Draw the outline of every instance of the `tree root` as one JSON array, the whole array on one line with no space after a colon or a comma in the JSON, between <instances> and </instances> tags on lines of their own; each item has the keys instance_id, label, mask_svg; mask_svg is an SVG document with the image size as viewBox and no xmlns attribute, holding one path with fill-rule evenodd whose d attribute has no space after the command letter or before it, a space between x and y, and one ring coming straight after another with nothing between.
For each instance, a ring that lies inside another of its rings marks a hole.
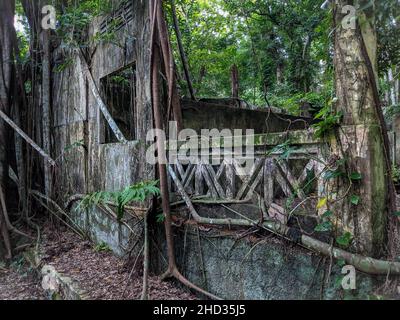
<instances>
[{"instance_id":1,"label":"tree root","mask_svg":"<svg viewBox=\"0 0 400 320\"><path fill-rule=\"evenodd\" d=\"M159 130L163 130L163 118L160 97L161 93L159 79L159 72L162 66L160 53L162 53L162 57L165 62L165 74L167 75L168 89L168 109L172 108L173 114L178 124L178 130L182 123L180 105L174 101L178 96L175 79L174 63L167 33L166 25L161 8L162 2L158 0L154 0L149 2L151 17L151 23L152 27L151 34L151 88L153 112L155 128ZM168 256L168 271L163 275L162 279L173 277L188 287L193 289L213 299L219 299L218 297L200 288L185 278L179 271L176 265L173 235L172 232L172 222L170 209L168 183L166 165L162 163L165 156L164 140L157 139L158 162L158 166L162 204L163 211L165 216L165 222L164 222ZM169 109L166 116L169 118ZM158 44L159 40L161 47Z\"/></svg>"},{"instance_id":2,"label":"tree root","mask_svg":"<svg viewBox=\"0 0 400 320\"><path fill-rule=\"evenodd\" d=\"M180 273L177 267L173 267L172 269L170 268L161 276L161 280L165 281L166 280L172 278L174 278L179 281L186 286L214 300L222 300L221 298L208 292L205 290L197 286L191 282Z\"/></svg>"},{"instance_id":3,"label":"tree root","mask_svg":"<svg viewBox=\"0 0 400 320\"><path fill-rule=\"evenodd\" d=\"M9 218L7 210L4 196L3 191L1 185L0 187L0 197L1 211L3 212L4 222L8 230L15 233L27 238L32 239L34 239L35 238L19 230L12 225Z\"/></svg>"},{"instance_id":4,"label":"tree root","mask_svg":"<svg viewBox=\"0 0 400 320\"><path fill-rule=\"evenodd\" d=\"M38 191L34 190L29 190L29 193L34 196L37 201L51 214L73 231L78 235L81 237L85 238L85 233L69 216L55 201ZM71 223L72 224L70 224L62 219L61 218L57 213L50 209L48 205L41 200L46 200L47 203L52 204L57 212L60 213L66 217Z\"/></svg>"}]
</instances>

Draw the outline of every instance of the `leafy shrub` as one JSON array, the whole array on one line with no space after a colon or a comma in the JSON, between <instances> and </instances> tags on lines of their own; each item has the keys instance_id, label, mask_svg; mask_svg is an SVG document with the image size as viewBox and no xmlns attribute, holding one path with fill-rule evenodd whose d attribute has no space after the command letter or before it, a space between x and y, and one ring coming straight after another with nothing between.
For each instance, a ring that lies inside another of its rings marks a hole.
<instances>
[{"instance_id":1,"label":"leafy shrub","mask_svg":"<svg viewBox=\"0 0 400 320\"><path fill-rule=\"evenodd\" d=\"M88 208L100 205L108 202L112 202L117 208L117 217L119 220L123 218L126 206L134 202L144 202L148 197L156 196L160 194L160 190L157 185L159 181L148 181L146 182L141 182L137 184L127 187L123 190L119 192L108 192L104 191L96 192L87 195L82 199L77 208L77 210L84 210Z\"/></svg>"}]
</instances>

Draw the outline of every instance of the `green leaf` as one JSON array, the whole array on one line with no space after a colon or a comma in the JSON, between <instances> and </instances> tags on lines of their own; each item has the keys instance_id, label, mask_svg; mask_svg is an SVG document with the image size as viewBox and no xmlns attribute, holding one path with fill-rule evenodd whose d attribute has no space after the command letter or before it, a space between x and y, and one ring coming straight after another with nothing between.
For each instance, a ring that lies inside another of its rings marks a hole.
<instances>
[{"instance_id":1,"label":"green leaf","mask_svg":"<svg viewBox=\"0 0 400 320\"><path fill-rule=\"evenodd\" d=\"M354 181L358 181L362 179L362 175L360 173L356 172L354 174L353 172L350 176L350 179Z\"/></svg>"},{"instance_id":2,"label":"green leaf","mask_svg":"<svg viewBox=\"0 0 400 320\"><path fill-rule=\"evenodd\" d=\"M161 223L165 221L165 215L162 213L158 214L156 217L156 221L159 223Z\"/></svg>"},{"instance_id":3,"label":"green leaf","mask_svg":"<svg viewBox=\"0 0 400 320\"><path fill-rule=\"evenodd\" d=\"M334 170L336 171L330 170L329 170L325 173L324 178L325 180L329 180L337 178L343 175L343 174L344 173L339 170Z\"/></svg>"},{"instance_id":4,"label":"green leaf","mask_svg":"<svg viewBox=\"0 0 400 320\"><path fill-rule=\"evenodd\" d=\"M350 232L345 232L344 234L337 238L336 237L336 242L340 245L344 247L348 247L350 244L353 236L352 235Z\"/></svg>"},{"instance_id":5,"label":"green leaf","mask_svg":"<svg viewBox=\"0 0 400 320\"><path fill-rule=\"evenodd\" d=\"M326 211L322 214L323 219L324 218L327 218L332 216L333 214L333 212L329 210L328 210Z\"/></svg>"},{"instance_id":6,"label":"green leaf","mask_svg":"<svg viewBox=\"0 0 400 320\"><path fill-rule=\"evenodd\" d=\"M314 230L317 232L326 232L331 231L333 227L332 222L328 221L326 221L316 226Z\"/></svg>"},{"instance_id":7,"label":"green leaf","mask_svg":"<svg viewBox=\"0 0 400 320\"><path fill-rule=\"evenodd\" d=\"M360 197L356 195L352 195L350 200L352 204L357 206L358 205L360 201Z\"/></svg>"},{"instance_id":8,"label":"green leaf","mask_svg":"<svg viewBox=\"0 0 400 320\"><path fill-rule=\"evenodd\" d=\"M346 264L346 263L344 259L339 259L337 262L338 266L341 267L345 266Z\"/></svg>"},{"instance_id":9,"label":"green leaf","mask_svg":"<svg viewBox=\"0 0 400 320\"><path fill-rule=\"evenodd\" d=\"M147 181L145 182L141 182L131 186L129 186L118 192L106 192L104 191L96 192L86 195L78 205L77 209L81 210L86 209L93 206L100 206L104 204L109 201L112 201L116 208L117 219L120 220L123 218L125 212L125 208L129 203L136 202L141 202L145 201L147 197L153 196L157 196L161 193L158 187L157 188L158 181Z\"/></svg>"},{"instance_id":10,"label":"green leaf","mask_svg":"<svg viewBox=\"0 0 400 320\"><path fill-rule=\"evenodd\" d=\"M396 217L400 217L400 211L397 211L393 213Z\"/></svg>"}]
</instances>

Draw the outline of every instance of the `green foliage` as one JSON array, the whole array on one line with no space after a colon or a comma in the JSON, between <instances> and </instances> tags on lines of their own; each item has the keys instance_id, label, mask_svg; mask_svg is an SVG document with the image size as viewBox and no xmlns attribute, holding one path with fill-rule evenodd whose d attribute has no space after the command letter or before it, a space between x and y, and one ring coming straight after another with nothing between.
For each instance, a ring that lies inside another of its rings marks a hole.
<instances>
[{"instance_id":1,"label":"green foliage","mask_svg":"<svg viewBox=\"0 0 400 320\"><path fill-rule=\"evenodd\" d=\"M301 188L306 195L310 195L314 190L313 182L316 180L315 170L308 170L307 168L306 173L306 178Z\"/></svg>"},{"instance_id":2,"label":"green foliage","mask_svg":"<svg viewBox=\"0 0 400 320\"><path fill-rule=\"evenodd\" d=\"M393 165L392 168L392 179L395 184L399 184L400 182L400 167L396 165Z\"/></svg>"},{"instance_id":3,"label":"green foliage","mask_svg":"<svg viewBox=\"0 0 400 320\"><path fill-rule=\"evenodd\" d=\"M399 115L400 113L400 105L391 105L384 108L384 115L387 121L392 121L394 117Z\"/></svg>"},{"instance_id":4,"label":"green foliage","mask_svg":"<svg viewBox=\"0 0 400 320\"><path fill-rule=\"evenodd\" d=\"M80 147L85 147L84 142L84 140L81 140L77 141L69 145L64 148L64 151L67 152Z\"/></svg>"},{"instance_id":5,"label":"green foliage","mask_svg":"<svg viewBox=\"0 0 400 320\"><path fill-rule=\"evenodd\" d=\"M111 77L111 81L116 83L119 84L127 86L131 85L130 84L130 83L129 79L128 79L124 77L119 75L116 75Z\"/></svg>"},{"instance_id":6,"label":"green foliage","mask_svg":"<svg viewBox=\"0 0 400 320\"><path fill-rule=\"evenodd\" d=\"M82 199L77 208L79 210L84 210L91 207L100 205L108 202L112 202L116 206L117 210L117 218L122 219L124 215L125 207L131 203L136 202L144 202L148 198L152 196L157 196L161 193L158 187L158 181L148 181L146 182L141 182L137 184L127 187L123 190L119 192L108 192L104 191L96 192L89 194Z\"/></svg>"},{"instance_id":7,"label":"green foliage","mask_svg":"<svg viewBox=\"0 0 400 320\"><path fill-rule=\"evenodd\" d=\"M379 42L378 45L378 64L379 62L378 70L383 74L390 68L393 66L399 66L400 62L400 37L398 36L400 32L400 7L398 1L377 1L376 3L377 9L377 21L376 25Z\"/></svg>"},{"instance_id":8,"label":"green foliage","mask_svg":"<svg viewBox=\"0 0 400 320\"><path fill-rule=\"evenodd\" d=\"M330 218L333 214L333 212L329 210L328 210L324 212L321 217L322 218L322 222L315 227L314 231L319 232L329 232L333 230L333 225L331 221L329 220ZM323 202L325 202L324 205L326 204L326 201ZM324 199L328 200L325 198L324 198Z\"/></svg>"},{"instance_id":9,"label":"green foliage","mask_svg":"<svg viewBox=\"0 0 400 320\"><path fill-rule=\"evenodd\" d=\"M311 112L315 112L322 109L326 104L327 99L324 93L307 92L307 93L302 92L292 93L294 90L290 88L286 85L276 85L274 88L267 96L269 103L273 106L285 110L287 113L295 115L300 115L302 105L311 105Z\"/></svg>"},{"instance_id":10,"label":"green foliage","mask_svg":"<svg viewBox=\"0 0 400 320\"><path fill-rule=\"evenodd\" d=\"M311 125L315 130L315 136L318 138L322 138L328 136L332 134L334 129L338 127L343 117L343 113L341 112L332 112L330 108L326 107L327 108L324 108L315 116L315 120L321 120L315 124Z\"/></svg>"},{"instance_id":11,"label":"green foliage","mask_svg":"<svg viewBox=\"0 0 400 320\"><path fill-rule=\"evenodd\" d=\"M344 172L339 168L335 170L327 170L324 175L323 178L325 180L329 180L336 179L336 178L344 176Z\"/></svg>"},{"instance_id":12,"label":"green foliage","mask_svg":"<svg viewBox=\"0 0 400 320\"><path fill-rule=\"evenodd\" d=\"M356 206L358 205L360 201L360 197L357 195L352 195L350 198L351 205L352 204Z\"/></svg>"},{"instance_id":13,"label":"green foliage","mask_svg":"<svg viewBox=\"0 0 400 320\"><path fill-rule=\"evenodd\" d=\"M157 223L163 223L165 221L165 217L164 213L161 213L157 215L156 218Z\"/></svg>"},{"instance_id":14,"label":"green foliage","mask_svg":"<svg viewBox=\"0 0 400 320\"><path fill-rule=\"evenodd\" d=\"M333 212L329 210L328 210L324 212L322 216L324 218L328 218L332 216L333 214Z\"/></svg>"},{"instance_id":15,"label":"green foliage","mask_svg":"<svg viewBox=\"0 0 400 320\"><path fill-rule=\"evenodd\" d=\"M344 234L336 238L336 243L345 248L348 248L351 243L351 242L353 238L352 234L349 232L345 232Z\"/></svg>"},{"instance_id":16,"label":"green foliage","mask_svg":"<svg viewBox=\"0 0 400 320\"><path fill-rule=\"evenodd\" d=\"M333 227L333 225L331 221L324 221L316 226L314 230L317 232L327 232L332 231Z\"/></svg>"},{"instance_id":17,"label":"green foliage","mask_svg":"<svg viewBox=\"0 0 400 320\"><path fill-rule=\"evenodd\" d=\"M346 265L346 261L343 259L338 259L337 261L337 265L341 268L345 266Z\"/></svg>"},{"instance_id":18,"label":"green foliage","mask_svg":"<svg viewBox=\"0 0 400 320\"><path fill-rule=\"evenodd\" d=\"M113 0L80 0L82 1L77 1L65 7L63 11L58 14L57 19L58 23L56 31L57 35L62 41L62 46L72 48L79 47L83 47L88 45L87 38L88 27L91 21L96 17L110 13L113 9Z\"/></svg>"},{"instance_id":19,"label":"green foliage","mask_svg":"<svg viewBox=\"0 0 400 320\"><path fill-rule=\"evenodd\" d=\"M100 243L95 245L94 250L97 252L110 252L111 250L111 249L108 245L107 243L103 242Z\"/></svg>"},{"instance_id":20,"label":"green foliage","mask_svg":"<svg viewBox=\"0 0 400 320\"><path fill-rule=\"evenodd\" d=\"M184 47L187 53L196 91L199 97L226 97L231 95L230 80L230 68L234 63L239 67L240 97L254 104L266 106L265 95L277 108L282 106L295 113L298 112L298 103L305 100L320 101L315 89L324 92L325 82L329 82L332 62L329 52L330 15L328 11L320 10L321 1L313 0L292 2L289 6L281 1L260 0L256 1L228 0L204 0L200 1L184 0L176 0L179 24L181 28ZM172 27L171 16L169 15L173 45L177 55L177 45ZM179 77L183 80L179 83L186 93L187 86L183 77ZM181 62L178 61L179 72L183 72ZM167 1L166 11L170 14Z\"/></svg>"},{"instance_id":21,"label":"green foliage","mask_svg":"<svg viewBox=\"0 0 400 320\"><path fill-rule=\"evenodd\" d=\"M55 65L54 70L56 73L60 73L62 72L72 65L74 61L72 58L68 58L64 61Z\"/></svg>"},{"instance_id":22,"label":"green foliage","mask_svg":"<svg viewBox=\"0 0 400 320\"><path fill-rule=\"evenodd\" d=\"M288 140L283 143L278 145L277 145L266 154L270 155L275 153L279 154L279 159L284 160L288 160L290 156L297 148L292 145L290 140Z\"/></svg>"},{"instance_id":23,"label":"green foliage","mask_svg":"<svg viewBox=\"0 0 400 320\"><path fill-rule=\"evenodd\" d=\"M353 181L360 181L362 178L362 174L357 172L354 172L350 174L350 179Z\"/></svg>"}]
</instances>

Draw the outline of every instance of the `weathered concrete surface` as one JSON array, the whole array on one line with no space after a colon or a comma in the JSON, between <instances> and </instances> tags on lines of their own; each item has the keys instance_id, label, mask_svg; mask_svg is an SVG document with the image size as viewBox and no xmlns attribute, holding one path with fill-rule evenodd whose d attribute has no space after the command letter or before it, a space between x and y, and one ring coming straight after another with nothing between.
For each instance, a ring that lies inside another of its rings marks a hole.
<instances>
[{"instance_id":1,"label":"weathered concrete surface","mask_svg":"<svg viewBox=\"0 0 400 320\"><path fill-rule=\"evenodd\" d=\"M329 258L324 258L283 240L272 237L257 243L245 238L237 241L233 236L215 233L211 231L205 232L200 231L200 246L198 238L196 227L190 227L185 231L183 227L176 231L175 243L176 247L176 254L179 266L185 276L196 284L225 299L281 300L286 299L300 300L305 299L367 299L373 292L376 282L380 279L357 273L356 283L357 289L348 291L341 290L341 269L333 261L331 277L328 277ZM165 261L156 250L153 250L152 263L153 270L160 273L166 270ZM162 226L158 226L155 231L157 240L165 255Z\"/></svg>"},{"instance_id":2,"label":"weathered concrete surface","mask_svg":"<svg viewBox=\"0 0 400 320\"><path fill-rule=\"evenodd\" d=\"M312 119L296 117L288 115L276 114L267 110L258 110L240 109L227 105L194 101L190 100L182 100L182 106L184 127L192 129L198 132L205 128L215 128L219 130L226 129L253 129L256 134L276 132L280 132L289 130L299 130L306 129L307 125Z\"/></svg>"},{"instance_id":3,"label":"weathered concrete surface","mask_svg":"<svg viewBox=\"0 0 400 320\"><path fill-rule=\"evenodd\" d=\"M142 224L135 218L127 214L123 221L131 228L129 228L121 222L117 222L115 218L112 217L97 207L82 211L72 209L70 215L74 222L78 224L81 229L84 230L88 237L96 243L106 243L115 254L121 257L129 251L131 245L139 238L139 243L132 252L132 254L138 254L141 247Z\"/></svg>"},{"instance_id":4,"label":"weathered concrete surface","mask_svg":"<svg viewBox=\"0 0 400 320\"><path fill-rule=\"evenodd\" d=\"M196 226L190 225L174 229L177 262L182 273L191 281L217 295L225 299L279 300L290 299L300 300L305 299L368 299L374 296L374 290L385 282L385 277L375 277L356 272L356 290L345 291L341 287L342 273L337 261L330 262L329 257L321 256L292 243L269 234L263 239L256 239L252 237L237 238L237 233L220 229L201 228L198 235ZM71 217L87 232L89 237L98 243L105 242L117 256L123 256L127 251L129 240L139 239L140 243L136 247L132 254L138 254L141 247L141 224L135 224L136 220L128 222L137 234L130 237L130 233L127 227L115 221L101 210L94 209L84 213L72 212ZM154 273L161 274L166 270L166 252L163 223L152 222L151 268ZM333 269L329 278L330 268Z\"/></svg>"},{"instance_id":5,"label":"weathered concrete surface","mask_svg":"<svg viewBox=\"0 0 400 320\"><path fill-rule=\"evenodd\" d=\"M85 292L79 288L78 283L72 279L63 275L56 270L53 266L49 265L44 265L41 271L42 281L42 287L51 301L52 300L86 300L87 298Z\"/></svg>"}]
</instances>

